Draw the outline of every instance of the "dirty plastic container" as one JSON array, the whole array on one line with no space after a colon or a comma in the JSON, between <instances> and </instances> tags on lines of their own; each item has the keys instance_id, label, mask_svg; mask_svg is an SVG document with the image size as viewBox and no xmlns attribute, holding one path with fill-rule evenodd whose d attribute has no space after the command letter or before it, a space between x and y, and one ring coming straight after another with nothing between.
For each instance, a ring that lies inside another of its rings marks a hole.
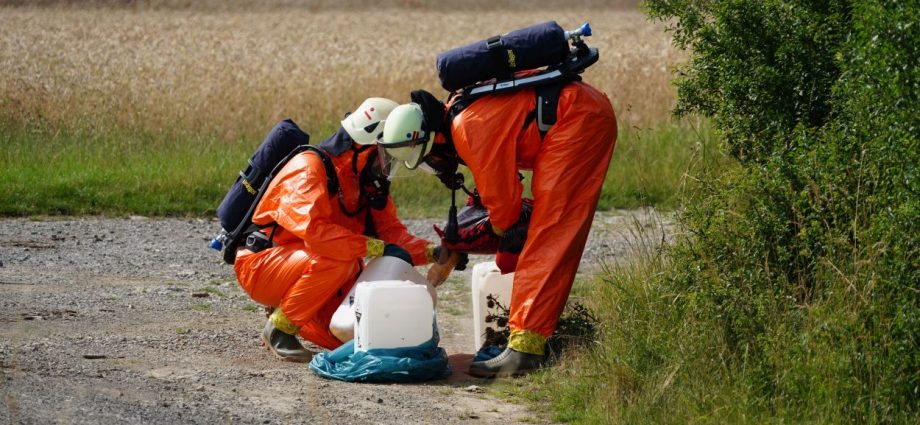
<instances>
[{"instance_id":1,"label":"dirty plastic container","mask_svg":"<svg viewBox=\"0 0 920 425\"><path fill-rule=\"evenodd\" d=\"M354 338L355 294L358 283L394 280L409 281L421 285L425 285L431 297L433 306L437 305L437 295L435 290L416 269L404 261L394 257L384 256L371 259L357 279L355 284L334 313L330 322L330 332L340 340L346 342Z\"/></svg>"},{"instance_id":2,"label":"dirty plastic container","mask_svg":"<svg viewBox=\"0 0 920 425\"><path fill-rule=\"evenodd\" d=\"M430 340L433 336L434 305L426 287L409 281L390 280L386 281L364 282L358 283L355 296L355 324L354 328L355 352L381 348L396 348L416 346Z\"/></svg>"},{"instance_id":3,"label":"dirty plastic container","mask_svg":"<svg viewBox=\"0 0 920 425\"><path fill-rule=\"evenodd\" d=\"M479 351L485 339L486 327L497 328L494 323L486 323L485 319L489 312L487 296L491 294L506 308L510 307L513 277L515 273L502 274L495 262L477 263L473 268L472 275L472 296L474 339L474 351ZM492 309L493 313L498 313L497 309Z\"/></svg>"}]
</instances>

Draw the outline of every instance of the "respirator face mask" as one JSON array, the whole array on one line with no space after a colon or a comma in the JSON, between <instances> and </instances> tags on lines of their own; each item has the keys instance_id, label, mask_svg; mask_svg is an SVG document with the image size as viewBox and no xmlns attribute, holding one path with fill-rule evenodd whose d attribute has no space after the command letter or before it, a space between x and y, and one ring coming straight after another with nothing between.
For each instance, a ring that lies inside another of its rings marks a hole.
<instances>
[{"instance_id":1,"label":"respirator face mask","mask_svg":"<svg viewBox=\"0 0 920 425\"><path fill-rule=\"evenodd\" d=\"M437 149L432 149L432 151L427 154L418 168L424 170L430 174L437 176L453 175L457 172L458 164L459 164L456 156L450 155Z\"/></svg>"},{"instance_id":2,"label":"respirator face mask","mask_svg":"<svg viewBox=\"0 0 920 425\"><path fill-rule=\"evenodd\" d=\"M362 172L359 179L361 187L370 207L381 211L386 205L389 194L390 185L389 176L385 173L381 167L381 161L377 160L373 160L368 163Z\"/></svg>"}]
</instances>

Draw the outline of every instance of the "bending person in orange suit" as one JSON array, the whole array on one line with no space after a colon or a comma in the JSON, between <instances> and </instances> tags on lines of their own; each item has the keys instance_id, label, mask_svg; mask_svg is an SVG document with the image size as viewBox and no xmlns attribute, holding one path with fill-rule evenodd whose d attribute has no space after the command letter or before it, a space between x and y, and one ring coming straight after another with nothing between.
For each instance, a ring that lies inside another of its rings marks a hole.
<instances>
[{"instance_id":1,"label":"bending person in orange suit","mask_svg":"<svg viewBox=\"0 0 920 425\"><path fill-rule=\"evenodd\" d=\"M416 265L427 264L432 257L434 245L410 234L398 218L395 206L389 195L387 176L377 173L376 150L370 145L382 131L382 121L397 104L389 99L373 98L366 100L354 113L346 117L338 131L318 145L329 155L340 189L337 193L329 193L326 170L317 152L307 151L292 158L273 179L255 212L253 223L267 227L260 231L270 241L269 247L259 251L250 244L238 250L234 268L241 285L254 301L274 308L262 335L267 347L280 358L292 361L308 361L312 355L297 339L296 335L328 349L334 349L343 343L332 334L329 328L331 317L350 290L362 270L364 257L387 255L394 256Z\"/></svg>"},{"instance_id":2,"label":"bending person in orange suit","mask_svg":"<svg viewBox=\"0 0 920 425\"><path fill-rule=\"evenodd\" d=\"M379 145L392 164L401 164L411 169L421 166L442 176L453 174L450 156L455 155L469 168L490 218L492 230L499 236L523 226L517 225L521 211L523 189L518 169L532 169L533 211L516 267L510 306L510 336L507 348L495 359L471 364L469 374L490 377L525 373L544 365L546 339L552 335L569 295L591 226L593 217L615 144L617 128L614 110L605 94L584 82L572 82L563 86L559 94L556 121L543 136L538 126L534 88L481 96L449 119L445 113L457 98L446 107L429 93L422 91L412 92L413 103L401 105L391 113Z\"/></svg>"}]
</instances>

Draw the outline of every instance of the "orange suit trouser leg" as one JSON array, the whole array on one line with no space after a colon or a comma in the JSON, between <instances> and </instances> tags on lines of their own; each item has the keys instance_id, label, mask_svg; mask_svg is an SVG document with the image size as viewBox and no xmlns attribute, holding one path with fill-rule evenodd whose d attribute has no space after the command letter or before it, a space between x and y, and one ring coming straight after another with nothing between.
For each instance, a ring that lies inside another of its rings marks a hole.
<instances>
[{"instance_id":1,"label":"orange suit trouser leg","mask_svg":"<svg viewBox=\"0 0 920 425\"><path fill-rule=\"evenodd\" d=\"M559 317L567 301L587 239L616 140L616 121L607 97L589 86L578 97L589 96L589 105L598 105L581 109L572 106L547 135L534 167L532 190L534 197L534 208L525 245L519 259L513 283L509 325L513 333L508 345L515 350L536 354L543 354L543 343L554 331Z\"/></svg>"},{"instance_id":2,"label":"orange suit trouser leg","mask_svg":"<svg viewBox=\"0 0 920 425\"><path fill-rule=\"evenodd\" d=\"M305 250L302 244L297 243L272 248L253 254L237 256L235 270L242 287L257 303L281 309L290 322L300 327L300 337L328 349L333 349L343 344L328 330L331 317L354 283L361 269L360 261L340 261L314 255Z\"/></svg>"}]
</instances>

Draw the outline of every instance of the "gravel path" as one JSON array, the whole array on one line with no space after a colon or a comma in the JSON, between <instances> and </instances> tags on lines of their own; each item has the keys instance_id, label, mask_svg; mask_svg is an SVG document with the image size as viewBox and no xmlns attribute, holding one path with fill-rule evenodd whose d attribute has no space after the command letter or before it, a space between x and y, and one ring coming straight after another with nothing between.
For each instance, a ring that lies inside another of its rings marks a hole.
<instances>
[{"instance_id":1,"label":"gravel path","mask_svg":"<svg viewBox=\"0 0 920 425\"><path fill-rule=\"evenodd\" d=\"M136 217L125 219L88 218L36 220L0 219L0 409L0 423L399 423L505 423L517 421L542 421L524 407L495 399L481 388L491 383L464 374L472 351L472 322L470 318L469 271L455 274L439 290L441 344L451 357L455 373L447 380L415 385L350 384L318 378L305 365L279 362L261 347L259 334L265 315L238 286L232 271L206 243L219 226L214 221L199 219L152 219ZM649 210L598 213L582 263L582 272L591 273L599 264L627 257L641 228L661 228L662 219ZM405 223L417 234L433 239L430 221L416 220ZM470 263L489 260L479 256Z\"/></svg>"}]
</instances>

